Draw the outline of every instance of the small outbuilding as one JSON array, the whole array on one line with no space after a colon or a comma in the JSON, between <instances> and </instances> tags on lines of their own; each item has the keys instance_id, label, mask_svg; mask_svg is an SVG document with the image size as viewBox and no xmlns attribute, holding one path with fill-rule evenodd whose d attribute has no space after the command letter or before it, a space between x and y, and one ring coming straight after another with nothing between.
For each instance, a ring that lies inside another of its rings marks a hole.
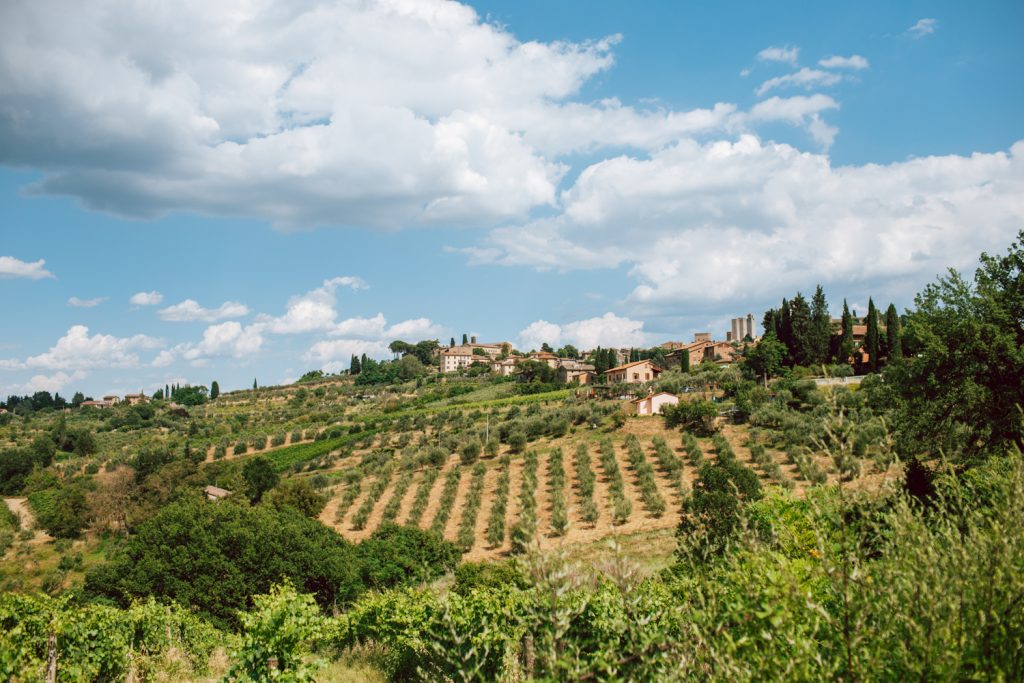
<instances>
[{"instance_id":1,"label":"small outbuilding","mask_svg":"<svg viewBox=\"0 0 1024 683\"><path fill-rule=\"evenodd\" d=\"M204 490L207 500L214 501L225 498L231 494L230 491L211 485L207 485Z\"/></svg>"},{"instance_id":2,"label":"small outbuilding","mask_svg":"<svg viewBox=\"0 0 1024 683\"><path fill-rule=\"evenodd\" d=\"M627 412L634 414L643 416L660 414L664 405L675 405L679 403L679 398L673 394L666 392L659 392L650 395L628 401L624 406Z\"/></svg>"}]
</instances>

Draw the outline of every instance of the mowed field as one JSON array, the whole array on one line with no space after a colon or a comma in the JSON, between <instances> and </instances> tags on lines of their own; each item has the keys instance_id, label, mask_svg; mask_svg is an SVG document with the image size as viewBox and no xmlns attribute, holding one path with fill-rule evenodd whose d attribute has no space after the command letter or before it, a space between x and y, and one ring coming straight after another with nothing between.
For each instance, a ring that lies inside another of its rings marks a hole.
<instances>
[{"instance_id":1,"label":"mowed field","mask_svg":"<svg viewBox=\"0 0 1024 683\"><path fill-rule=\"evenodd\" d=\"M424 468L403 472L392 470L361 478L357 495L344 484L332 487L330 500L319 519L353 542L367 538L384 520L441 531L446 539L463 544L465 560L478 561L506 557L512 549L511 528L523 519L525 499L532 497L536 520L533 540L541 550L592 543L613 536L624 537L674 529L680 522L681 504L693 485L698 472L682 444L680 431L665 429L661 418L635 418L613 433L578 432L559 439L538 439L522 453L501 452L497 457L481 458L477 465L463 465L455 453L439 468ZM754 464L747 443L747 427L730 425L722 429L738 460L755 469L765 486L776 483ZM586 448L593 477L592 498L597 518L586 519L586 493L581 484L578 450L581 444ZM799 496L809 485L782 452L769 451ZM656 496L643 483L645 466L629 454L628 435L636 436L653 480ZM680 467L675 474L655 448L655 438L662 437ZM628 502L629 513L623 516L620 502L616 519L616 468L623 484L619 495ZM711 439L698 439L702 452L710 461L717 457ZM830 481L838 478L828 458L818 456L817 463L828 472ZM536 454L535 486L527 473L530 451ZM603 440L611 441L615 461L601 455ZM565 529L558 529L556 507L564 505ZM507 467L507 494L501 496L499 483ZM555 459L560 452L564 476L558 478ZM337 464L342 469L355 464L356 457ZM663 510L650 502L661 498ZM504 530L500 533L487 529L496 525ZM473 528L469 544L465 529Z\"/></svg>"}]
</instances>

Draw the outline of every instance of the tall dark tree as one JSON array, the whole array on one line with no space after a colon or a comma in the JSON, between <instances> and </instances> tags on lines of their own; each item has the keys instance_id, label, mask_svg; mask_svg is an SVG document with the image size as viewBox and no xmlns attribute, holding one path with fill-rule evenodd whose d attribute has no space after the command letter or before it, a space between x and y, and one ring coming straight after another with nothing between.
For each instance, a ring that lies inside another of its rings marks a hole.
<instances>
[{"instance_id":1,"label":"tall dark tree","mask_svg":"<svg viewBox=\"0 0 1024 683\"><path fill-rule=\"evenodd\" d=\"M253 390L257 390L258 388L258 384L256 378L254 378L253 386Z\"/></svg>"},{"instance_id":2,"label":"tall dark tree","mask_svg":"<svg viewBox=\"0 0 1024 683\"><path fill-rule=\"evenodd\" d=\"M450 342L450 347L454 347L455 345L455 338L453 337L451 337Z\"/></svg>"},{"instance_id":3,"label":"tall dark tree","mask_svg":"<svg viewBox=\"0 0 1024 683\"><path fill-rule=\"evenodd\" d=\"M902 350L900 320L896 308L891 303L887 309L885 318L886 324L886 347L888 360L891 362L902 358Z\"/></svg>"},{"instance_id":4,"label":"tall dark tree","mask_svg":"<svg viewBox=\"0 0 1024 683\"><path fill-rule=\"evenodd\" d=\"M466 346L469 342L467 333L463 333L462 338L462 344Z\"/></svg>"},{"instance_id":5,"label":"tall dark tree","mask_svg":"<svg viewBox=\"0 0 1024 683\"><path fill-rule=\"evenodd\" d=\"M74 394L72 398L71 404L73 408L78 408L85 399L84 395L79 391Z\"/></svg>"},{"instance_id":6,"label":"tall dark tree","mask_svg":"<svg viewBox=\"0 0 1024 683\"><path fill-rule=\"evenodd\" d=\"M849 310L847 302L844 298L841 325L841 332L840 337L839 352L837 360L841 363L846 363L853 353L854 349L854 337L853 332L854 320Z\"/></svg>"},{"instance_id":7,"label":"tall dark tree","mask_svg":"<svg viewBox=\"0 0 1024 683\"><path fill-rule=\"evenodd\" d=\"M597 347L594 353L594 360L595 372L599 375L603 375L608 370L607 359L603 349L601 347Z\"/></svg>"},{"instance_id":8,"label":"tall dark tree","mask_svg":"<svg viewBox=\"0 0 1024 683\"><path fill-rule=\"evenodd\" d=\"M681 353L680 360L680 370L685 373L690 371L690 354L688 350L684 349Z\"/></svg>"},{"instance_id":9,"label":"tall dark tree","mask_svg":"<svg viewBox=\"0 0 1024 683\"><path fill-rule=\"evenodd\" d=\"M776 320L777 326L776 335L779 341L785 345L787 349L787 361L791 362L790 357L792 353L793 345L793 334L791 310L789 302L784 298Z\"/></svg>"},{"instance_id":10,"label":"tall dark tree","mask_svg":"<svg viewBox=\"0 0 1024 683\"><path fill-rule=\"evenodd\" d=\"M821 365L827 363L829 359L829 341L831 337L831 319L826 298L822 287L818 284L811 305L811 346L812 356L811 360L814 365Z\"/></svg>"},{"instance_id":11,"label":"tall dark tree","mask_svg":"<svg viewBox=\"0 0 1024 683\"><path fill-rule=\"evenodd\" d=\"M354 376L360 374L361 368L359 357L352 353L350 364L350 375Z\"/></svg>"},{"instance_id":12,"label":"tall dark tree","mask_svg":"<svg viewBox=\"0 0 1024 683\"><path fill-rule=\"evenodd\" d=\"M791 337L789 349L790 353L790 360L793 365L806 366L814 364L813 332L810 307L802 294L798 293L789 304Z\"/></svg>"},{"instance_id":13,"label":"tall dark tree","mask_svg":"<svg viewBox=\"0 0 1024 683\"><path fill-rule=\"evenodd\" d=\"M220 392L218 381L214 380L211 385L210 392L210 399L213 400L219 396Z\"/></svg>"},{"instance_id":14,"label":"tall dark tree","mask_svg":"<svg viewBox=\"0 0 1024 683\"><path fill-rule=\"evenodd\" d=\"M619 363L617 350L613 348L608 348L606 351L608 368L611 369L618 367Z\"/></svg>"},{"instance_id":15,"label":"tall dark tree","mask_svg":"<svg viewBox=\"0 0 1024 683\"><path fill-rule=\"evenodd\" d=\"M878 323L878 313L872 299L869 297L867 321L867 328L865 338L865 349L869 356L869 371L876 372L879 366L880 342Z\"/></svg>"},{"instance_id":16,"label":"tall dark tree","mask_svg":"<svg viewBox=\"0 0 1024 683\"><path fill-rule=\"evenodd\" d=\"M277 485L279 478L277 474L273 469L269 460L261 455L248 461L243 468L242 474L245 479L250 500L254 503L259 502L265 492Z\"/></svg>"}]
</instances>

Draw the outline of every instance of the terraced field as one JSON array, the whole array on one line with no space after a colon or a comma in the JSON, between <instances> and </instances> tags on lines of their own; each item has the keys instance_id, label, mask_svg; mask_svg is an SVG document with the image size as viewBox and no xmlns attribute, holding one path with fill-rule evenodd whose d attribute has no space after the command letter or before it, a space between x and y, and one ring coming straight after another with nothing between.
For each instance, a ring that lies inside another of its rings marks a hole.
<instances>
[{"instance_id":1,"label":"terraced field","mask_svg":"<svg viewBox=\"0 0 1024 683\"><path fill-rule=\"evenodd\" d=\"M458 455L452 453L439 468L423 467L398 473L392 466L360 478L357 484L339 484L331 488L331 498L319 519L353 542L367 538L385 519L441 531L446 539L463 545L466 560L494 559L511 553L516 524L527 530L530 541L543 549L594 542L613 535L626 536L673 528L679 524L682 504L698 473L677 432L665 429L661 419L636 419L611 435L577 434L558 439L541 439L523 453L511 453L503 446L498 456L481 458L477 464L462 464ZM779 483L765 472L770 468L756 465L747 444L747 428L730 426L722 432L739 460L755 468L765 485ZM799 495L809 485L782 452L768 451L761 462L774 461ZM581 449L589 458L588 468L593 474L590 496L581 467ZM697 440L704 458L717 458L712 439ZM357 457L340 463L342 475L356 464ZM631 456L628 441L633 437L640 449ZM528 473L532 457L536 458L535 474ZM588 497L597 513L588 513ZM562 474L553 459L560 455Z\"/></svg>"}]
</instances>

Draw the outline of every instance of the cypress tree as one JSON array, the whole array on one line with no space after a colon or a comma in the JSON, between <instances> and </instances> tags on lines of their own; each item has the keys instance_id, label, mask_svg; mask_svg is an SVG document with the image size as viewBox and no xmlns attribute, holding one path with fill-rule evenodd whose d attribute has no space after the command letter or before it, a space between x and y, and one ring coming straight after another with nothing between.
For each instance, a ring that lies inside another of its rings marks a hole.
<instances>
[{"instance_id":1,"label":"cypress tree","mask_svg":"<svg viewBox=\"0 0 1024 683\"><path fill-rule=\"evenodd\" d=\"M603 375L608 369L606 356L600 346L596 348L594 355L595 372L599 375Z\"/></svg>"},{"instance_id":2,"label":"cypress tree","mask_svg":"<svg viewBox=\"0 0 1024 683\"><path fill-rule=\"evenodd\" d=\"M777 337L778 331L778 319L779 311L776 309L770 309L765 312L762 321L762 326L764 331L764 335L766 335L770 332Z\"/></svg>"},{"instance_id":3,"label":"cypress tree","mask_svg":"<svg viewBox=\"0 0 1024 683\"><path fill-rule=\"evenodd\" d=\"M854 322L848 307L847 301L844 298L841 328L841 339L839 349L839 357L837 360L842 363L846 363L852 355L854 350L854 345L853 328Z\"/></svg>"},{"instance_id":4,"label":"cypress tree","mask_svg":"<svg viewBox=\"0 0 1024 683\"><path fill-rule=\"evenodd\" d=\"M869 355L869 368L870 372L876 372L879 366L878 362L878 358L880 351L880 344L878 324L878 313L873 303L873 300L869 297L867 321L867 327L865 341L866 350Z\"/></svg>"},{"instance_id":5,"label":"cypress tree","mask_svg":"<svg viewBox=\"0 0 1024 683\"><path fill-rule=\"evenodd\" d=\"M894 305L891 303L887 309L885 319L886 323L887 355L889 361L897 360L902 357L901 333L899 316Z\"/></svg>"},{"instance_id":6,"label":"cypress tree","mask_svg":"<svg viewBox=\"0 0 1024 683\"><path fill-rule=\"evenodd\" d=\"M220 392L218 381L214 380L211 385L210 394L210 398L211 400L215 399L219 396Z\"/></svg>"},{"instance_id":7,"label":"cypress tree","mask_svg":"<svg viewBox=\"0 0 1024 683\"><path fill-rule=\"evenodd\" d=\"M689 372L690 368L690 355L689 351L684 349L681 356L680 368L682 372Z\"/></svg>"},{"instance_id":8,"label":"cypress tree","mask_svg":"<svg viewBox=\"0 0 1024 683\"><path fill-rule=\"evenodd\" d=\"M253 390L257 390L258 388L258 386L256 378L254 378L253 386Z\"/></svg>"},{"instance_id":9,"label":"cypress tree","mask_svg":"<svg viewBox=\"0 0 1024 683\"><path fill-rule=\"evenodd\" d=\"M358 375L361 371L361 367L359 358L354 354L351 355L350 370L350 375Z\"/></svg>"},{"instance_id":10,"label":"cypress tree","mask_svg":"<svg viewBox=\"0 0 1024 683\"><path fill-rule=\"evenodd\" d=\"M465 333L463 333L462 338L462 344L467 346L468 342L468 335Z\"/></svg>"},{"instance_id":11,"label":"cypress tree","mask_svg":"<svg viewBox=\"0 0 1024 683\"><path fill-rule=\"evenodd\" d=\"M792 365L793 338L791 308L789 302L785 299L783 299L779 315L777 319L778 328L776 332L777 338L786 346L787 352L787 365Z\"/></svg>"},{"instance_id":12,"label":"cypress tree","mask_svg":"<svg viewBox=\"0 0 1024 683\"><path fill-rule=\"evenodd\" d=\"M361 372L368 367L368 356L363 352L360 359L360 372Z\"/></svg>"},{"instance_id":13,"label":"cypress tree","mask_svg":"<svg viewBox=\"0 0 1024 683\"><path fill-rule=\"evenodd\" d=\"M451 337L450 342L450 347L454 347L455 345L455 338L453 337Z\"/></svg>"},{"instance_id":14,"label":"cypress tree","mask_svg":"<svg viewBox=\"0 0 1024 683\"><path fill-rule=\"evenodd\" d=\"M816 365L821 365L829 361L829 341L831 337L831 320L825 295L821 286L819 284L812 299L811 310L811 320L812 362Z\"/></svg>"},{"instance_id":15,"label":"cypress tree","mask_svg":"<svg viewBox=\"0 0 1024 683\"><path fill-rule=\"evenodd\" d=\"M810 307L802 294L798 293L789 304L790 320L790 357L793 365L807 366L814 364L813 351L813 332Z\"/></svg>"},{"instance_id":16,"label":"cypress tree","mask_svg":"<svg viewBox=\"0 0 1024 683\"><path fill-rule=\"evenodd\" d=\"M617 351L613 348L606 349L607 358L606 362L609 369L613 369L618 367L618 355Z\"/></svg>"}]
</instances>

